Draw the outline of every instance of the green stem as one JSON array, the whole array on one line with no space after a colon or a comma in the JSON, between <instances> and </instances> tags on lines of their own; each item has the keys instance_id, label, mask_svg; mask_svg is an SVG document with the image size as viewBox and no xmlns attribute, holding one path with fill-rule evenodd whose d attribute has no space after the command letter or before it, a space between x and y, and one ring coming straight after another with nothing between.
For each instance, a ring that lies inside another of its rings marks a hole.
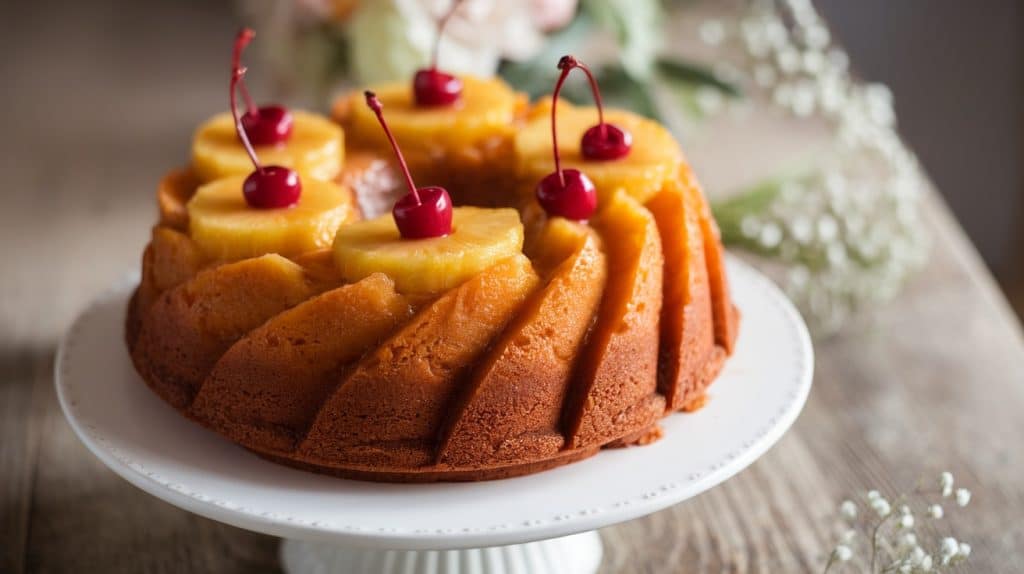
<instances>
[{"instance_id":1,"label":"green stem","mask_svg":"<svg viewBox=\"0 0 1024 574\"><path fill-rule=\"evenodd\" d=\"M822 574L827 574L831 568L836 562L838 558L837 550L833 550L825 567Z\"/></svg>"}]
</instances>

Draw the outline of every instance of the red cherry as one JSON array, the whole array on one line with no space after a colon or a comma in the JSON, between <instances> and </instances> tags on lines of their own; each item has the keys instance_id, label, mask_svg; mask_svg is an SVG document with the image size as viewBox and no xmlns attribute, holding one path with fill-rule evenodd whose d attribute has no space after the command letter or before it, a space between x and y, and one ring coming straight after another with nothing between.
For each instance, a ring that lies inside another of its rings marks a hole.
<instances>
[{"instance_id":1,"label":"red cherry","mask_svg":"<svg viewBox=\"0 0 1024 574\"><path fill-rule=\"evenodd\" d=\"M423 107L443 107L453 105L460 99L463 88L463 82L456 76L432 68L418 70L414 76L413 89L416 105Z\"/></svg>"},{"instance_id":2,"label":"red cherry","mask_svg":"<svg viewBox=\"0 0 1024 574\"><path fill-rule=\"evenodd\" d=\"M590 160L604 161L618 159L625 156L630 152L632 144L632 135L627 131L612 124L606 123L603 116L603 107L599 89L596 80L588 67L571 55L566 55L561 58L558 64L561 74L555 89L556 98L566 77L572 69L577 68L582 69L587 76L598 111L599 121L598 125L589 128L581 138L581 152L584 158Z\"/></svg>"},{"instance_id":3,"label":"red cherry","mask_svg":"<svg viewBox=\"0 0 1024 574\"><path fill-rule=\"evenodd\" d=\"M257 146L282 144L290 138L293 127L293 119L288 109L279 105L269 105L251 109L244 114L241 119L243 127L251 142Z\"/></svg>"},{"instance_id":4,"label":"red cherry","mask_svg":"<svg viewBox=\"0 0 1024 574\"><path fill-rule=\"evenodd\" d=\"M261 146L266 145L278 145L287 142L291 135L293 127L293 118L288 109L280 105L256 106L250 95L244 80L240 78L239 87L246 104L247 111L241 118L244 131L253 145ZM243 69L241 62L241 55L245 48L254 37L256 32L248 28L243 28L236 37L233 54L232 65L233 70Z\"/></svg>"},{"instance_id":5,"label":"red cherry","mask_svg":"<svg viewBox=\"0 0 1024 574\"><path fill-rule=\"evenodd\" d=\"M575 169L567 169L560 172L556 171L543 178L537 187L536 193L539 202L547 213L575 220L582 221L587 219L596 211L597 199L595 186L587 176Z\"/></svg>"},{"instance_id":6,"label":"red cherry","mask_svg":"<svg viewBox=\"0 0 1024 574\"><path fill-rule=\"evenodd\" d=\"M632 144L632 134L612 124L601 124L592 127L585 131L581 141L581 151L583 156L588 159L601 161L618 159L625 156L630 152Z\"/></svg>"},{"instance_id":7,"label":"red cherry","mask_svg":"<svg viewBox=\"0 0 1024 574\"><path fill-rule=\"evenodd\" d=\"M451 233L452 221L452 203L448 192L442 187L432 186L418 189L415 195L411 193L405 195L395 203L392 213L402 237L410 239L419 239L445 236Z\"/></svg>"},{"instance_id":8,"label":"red cherry","mask_svg":"<svg viewBox=\"0 0 1024 574\"><path fill-rule=\"evenodd\" d=\"M557 139L557 123L556 118L559 94L566 77L573 66L562 66L572 56L566 56L558 63L562 73L556 85L552 98L551 124L552 134L552 148L555 166L555 171L543 178L537 185L536 194L539 203L549 215L560 216L579 221L588 219L596 210L597 202L595 186L587 176L575 169L562 170ZM577 64L572 58L572 65Z\"/></svg>"},{"instance_id":9,"label":"red cherry","mask_svg":"<svg viewBox=\"0 0 1024 574\"><path fill-rule=\"evenodd\" d=\"M298 202L301 194L301 182L297 173L293 170L280 166L267 166L253 171L245 180L243 186L243 193L247 204L255 208L268 209L288 207Z\"/></svg>"},{"instance_id":10,"label":"red cherry","mask_svg":"<svg viewBox=\"0 0 1024 574\"><path fill-rule=\"evenodd\" d=\"M252 144L243 124L243 119L238 112L236 92L245 75L246 69L238 65L233 66L230 84L230 107L237 135L256 169L244 180L242 192L248 205L255 208L266 209L288 207L297 203L301 195L301 181L296 171L280 166L261 166ZM246 33L244 29L238 38L243 38Z\"/></svg>"},{"instance_id":11,"label":"red cherry","mask_svg":"<svg viewBox=\"0 0 1024 574\"><path fill-rule=\"evenodd\" d=\"M437 29L430 67L418 70L414 76L413 87L413 93L416 104L422 107L441 107L453 105L460 100L463 89L463 82L454 75L439 71L437 65L440 41L443 35L444 28L460 4L462 0L454 0L450 8L437 23Z\"/></svg>"},{"instance_id":12,"label":"red cherry","mask_svg":"<svg viewBox=\"0 0 1024 574\"><path fill-rule=\"evenodd\" d=\"M409 192L396 203L393 209L393 216L402 237L408 239L419 239L444 236L450 234L452 229L452 203L448 192L443 188L434 186L417 189L398 145L383 117L381 102L372 91L364 92L367 106L374 112L384 131L395 153L406 181Z\"/></svg>"}]
</instances>

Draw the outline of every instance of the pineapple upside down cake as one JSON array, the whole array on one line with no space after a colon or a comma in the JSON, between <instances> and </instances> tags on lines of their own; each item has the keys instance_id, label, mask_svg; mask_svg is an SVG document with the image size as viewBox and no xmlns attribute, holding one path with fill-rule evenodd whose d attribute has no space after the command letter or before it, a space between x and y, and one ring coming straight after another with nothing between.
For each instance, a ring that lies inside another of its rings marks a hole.
<instances>
[{"instance_id":1,"label":"pineapple upside down cake","mask_svg":"<svg viewBox=\"0 0 1024 574\"><path fill-rule=\"evenodd\" d=\"M143 255L141 281L129 304L125 339L138 374L157 395L187 417L271 461L344 477L385 481L486 480L536 472L585 458L604 448L646 444L658 438L662 416L699 407L737 339L738 314L730 299L721 243L707 203L675 140L663 126L626 111L604 109L592 78L596 107L575 107L558 99L562 84L573 69L591 75L584 63L566 55L552 97L533 105L500 80L450 75L431 65L408 83L378 86L338 99L330 118L277 106L256 106L246 89L241 54L254 34L244 29L235 41L229 112L215 116L196 130L189 166L168 172L158 187L159 220Z\"/></svg>"}]
</instances>

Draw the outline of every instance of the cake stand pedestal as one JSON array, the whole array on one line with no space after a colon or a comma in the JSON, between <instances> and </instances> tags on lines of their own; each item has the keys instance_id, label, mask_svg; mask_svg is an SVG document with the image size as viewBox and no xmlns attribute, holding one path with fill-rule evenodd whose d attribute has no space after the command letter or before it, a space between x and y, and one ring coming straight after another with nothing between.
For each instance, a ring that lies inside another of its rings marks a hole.
<instances>
[{"instance_id":1,"label":"cake stand pedestal","mask_svg":"<svg viewBox=\"0 0 1024 574\"><path fill-rule=\"evenodd\" d=\"M369 574L485 573L576 574L592 574L598 570L603 552L600 537L596 531L589 531L565 537L512 545L456 550L375 550L339 546L335 544L286 540L282 543L280 555L285 571L290 574L324 574L328 573Z\"/></svg>"},{"instance_id":2,"label":"cake stand pedestal","mask_svg":"<svg viewBox=\"0 0 1024 574\"><path fill-rule=\"evenodd\" d=\"M601 544L596 529L640 517L689 499L733 476L768 450L794 422L810 390L814 358L805 325L784 296L764 277L736 260L728 261L734 298L745 316L736 352L711 390L708 405L697 413L672 415L663 420L664 438L650 446L603 451L583 461L525 477L476 483L386 484L345 480L300 471L265 461L191 422L156 397L135 374L123 343L124 310L136 278L125 279L83 313L67 334L57 355L56 380L59 402L71 426L89 450L117 474L148 493L191 512L236 526L285 538L280 555L289 574L553 573L578 574L595 572L601 560Z\"/></svg>"}]
</instances>

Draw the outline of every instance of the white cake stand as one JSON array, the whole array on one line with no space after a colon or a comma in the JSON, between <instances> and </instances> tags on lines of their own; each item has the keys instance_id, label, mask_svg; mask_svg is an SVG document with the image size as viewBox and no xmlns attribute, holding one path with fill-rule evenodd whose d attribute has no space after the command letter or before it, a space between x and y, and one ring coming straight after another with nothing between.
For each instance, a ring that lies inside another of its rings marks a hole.
<instances>
[{"instance_id":1,"label":"white cake stand","mask_svg":"<svg viewBox=\"0 0 1024 574\"><path fill-rule=\"evenodd\" d=\"M113 471L151 495L200 515L239 527L286 538L280 554L286 571L292 574L361 573L593 573L601 560L601 543L595 529L641 517L691 498L731 477L767 451L794 422L810 390L814 357L806 327L788 301L768 280L744 264L731 259L729 269L735 301L744 314L738 348L711 391L708 405L695 414L675 414L663 420L664 438L651 446L603 451L590 459L538 474L490 482L413 485L359 482L312 474L267 462L189 421L155 396L135 374L123 344L124 310L135 278L123 281L81 315L64 339L55 362L59 401L70 424L86 446Z\"/></svg>"}]
</instances>

